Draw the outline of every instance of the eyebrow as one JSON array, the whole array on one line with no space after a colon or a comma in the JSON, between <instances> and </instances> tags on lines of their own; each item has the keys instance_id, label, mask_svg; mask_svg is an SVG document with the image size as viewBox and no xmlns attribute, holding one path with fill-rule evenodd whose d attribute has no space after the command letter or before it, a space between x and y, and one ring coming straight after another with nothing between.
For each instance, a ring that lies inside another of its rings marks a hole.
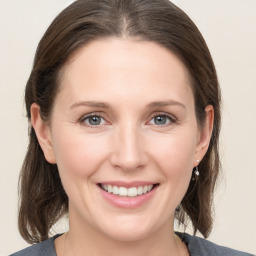
<instances>
[{"instance_id":1,"label":"eyebrow","mask_svg":"<svg viewBox=\"0 0 256 256\"><path fill-rule=\"evenodd\" d=\"M168 100L166 101L159 101L150 103L147 107L148 108L152 108L163 107L167 106L176 105L181 107L185 109L186 109L186 106L180 102L172 100Z\"/></svg>"},{"instance_id":2,"label":"eyebrow","mask_svg":"<svg viewBox=\"0 0 256 256\"><path fill-rule=\"evenodd\" d=\"M77 107L84 106L94 107L101 108L110 108L110 106L108 103L93 101L80 101L71 105L70 109L73 109ZM185 105L177 101L172 100L169 100L165 101L159 101L153 102L147 105L147 108L151 109L152 108L163 107L167 106L176 105L181 107L185 109L186 109Z\"/></svg>"},{"instance_id":3,"label":"eyebrow","mask_svg":"<svg viewBox=\"0 0 256 256\"><path fill-rule=\"evenodd\" d=\"M73 109L77 107L84 106L94 107L101 108L110 108L110 105L106 103L102 102L92 101L81 101L77 102L71 105L70 109Z\"/></svg>"}]
</instances>

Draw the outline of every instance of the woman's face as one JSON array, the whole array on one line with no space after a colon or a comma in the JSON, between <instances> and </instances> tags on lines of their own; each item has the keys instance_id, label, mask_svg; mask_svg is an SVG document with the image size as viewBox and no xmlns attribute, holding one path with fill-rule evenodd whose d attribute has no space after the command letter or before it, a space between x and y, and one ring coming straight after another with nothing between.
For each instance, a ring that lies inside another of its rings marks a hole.
<instances>
[{"instance_id":1,"label":"woman's face","mask_svg":"<svg viewBox=\"0 0 256 256\"><path fill-rule=\"evenodd\" d=\"M60 90L55 100L50 126L43 126L42 139L38 131L39 140L48 161L57 164L62 182L69 199L70 228L85 228L116 240L128 241L140 239L159 232L165 228L172 230L175 210L184 196L190 181L193 167L197 165L197 159L201 160L208 146L210 134L209 127L200 131L196 120L193 94L187 72L181 61L168 50L155 43L116 38L109 38L92 42L77 52L65 69L60 82ZM34 130L41 130L36 128L38 120L34 117ZM208 111L207 116L211 119L212 111Z\"/></svg>"}]
</instances>

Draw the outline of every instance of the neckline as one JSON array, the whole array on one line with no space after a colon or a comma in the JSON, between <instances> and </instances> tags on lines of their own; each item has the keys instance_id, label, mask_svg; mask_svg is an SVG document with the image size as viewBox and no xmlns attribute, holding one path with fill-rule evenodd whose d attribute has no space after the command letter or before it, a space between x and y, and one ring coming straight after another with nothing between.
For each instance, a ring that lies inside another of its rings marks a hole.
<instances>
[{"instance_id":1,"label":"neckline","mask_svg":"<svg viewBox=\"0 0 256 256\"><path fill-rule=\"evenodd\" d=\"M191 254L189 250L189 244L192 236L191 236L188 234L184 232L181 232L175 231L175 233L181 240L186 246L189 253L190 256ZM55 235L51 238L53 247L54 249L54 253L56 253L52 256L57 256L56 252L55 243L54 244L55 239L56 239L64 234L65 233L60 233Z\"/></svg>"}]
</instances>

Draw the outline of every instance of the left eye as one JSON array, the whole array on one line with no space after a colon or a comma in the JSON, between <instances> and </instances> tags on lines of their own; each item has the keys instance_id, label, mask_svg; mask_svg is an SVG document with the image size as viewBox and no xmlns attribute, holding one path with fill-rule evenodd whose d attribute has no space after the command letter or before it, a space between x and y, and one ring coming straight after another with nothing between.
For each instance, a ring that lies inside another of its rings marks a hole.
<instances>
[{"instance_id":1,"label":"left eye","mask_svg":"<svg viewBox=\"0 0 256 256\"><path fill-rule=\"evenodd\" d=\"M150 120L150 122L148 123L155 125L161 126L162 125L166 125L172 122L173 122L172 118L167 115L158 115L154 117Z\"/></svg>"},{"instance_id":2,"label":"left eye","mask_svg":"<svg viewBox=\"0 0 256 256\"><path fill-rule=\"evenodd\" d=\"M97 126L105 124L106 122L103 117L102 117L98 115L93 115L91 116L86 117L83 119L83 123L84 121L87 125L92 126Z\"/></svg>"}]
</instances>

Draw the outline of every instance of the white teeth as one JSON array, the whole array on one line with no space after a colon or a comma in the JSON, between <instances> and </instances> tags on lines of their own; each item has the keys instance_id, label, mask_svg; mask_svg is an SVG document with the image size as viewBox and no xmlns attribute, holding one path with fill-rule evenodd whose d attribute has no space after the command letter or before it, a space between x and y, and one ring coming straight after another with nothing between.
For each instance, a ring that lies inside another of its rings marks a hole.
<instances>
[{"instance_id":1,"label":"white teeth","mask_svg":"<svg viewBox=\"0 0 256 256\"><path fill-rule=\"evenodd\" d=\"M137 188L135 187L131 187L133 188L129 188L128 191L128 196L132 197L137 196Z\"/></svg>"},{"instance_id":2,"label":"white teeth","mask_svg":"<svg viewBox=\"0 0 256 256\"><path fill-rule=\"evenodd\" d=\"M117 186L113 186L113 194L114 194L118 195L119 193L119 188Z\"/></svg>"},{"instance_id":3,"label":"white teeth","mask_svg":"<svg viewBox=\"0 0 256 256\"><path fill-rule=\"evenodd\" d=\"M122 196L127 196L128 194L128 189L124 187L120 187L119 190L119 195Z\"/></svg>"},{"instance_id":4,"label":"white teeth","mask_svg":"<svg viewBox=\"0 0 256 256\"><path fill-rule=\"evenodd\" d=\"M153 187L153 185L149 185L147 189L147 192L151 191Z\"/></svg>"},{"instance_id":5,"label":"white teeth","mask_svg":"<svg viewBox=\"0 0 256 256\"><path fill-rule=\"evenodd\" d=\"M125 197L133 197L144 194L151 191L153 189L153 185L147 185L143 186L135 187L128 188L115 186L109 185L101 184L101 188L103 189L109 193L113 193L113 194Z\"/></svg>"},{"instance_id":6,"label":"white teeth","mask_svg":"<svg viewBox=\"0 0 256 256\"><path fill-rule=\"evenodd\" d=\"M113 192L112 186L110 185L108 185L107 190L110 194L111 193Z\"/></svg>"},{"instance_id":7,"label":"white teeth","mask_svg":"<svg viewBox=\"0 0 256 256\"><path fill-rule=\"evenodd\" d=\"M137 193L138 195L142 195L143 193L143 189L141 185L139 188L138 186Z\"/></svg>"}]
</instances>

